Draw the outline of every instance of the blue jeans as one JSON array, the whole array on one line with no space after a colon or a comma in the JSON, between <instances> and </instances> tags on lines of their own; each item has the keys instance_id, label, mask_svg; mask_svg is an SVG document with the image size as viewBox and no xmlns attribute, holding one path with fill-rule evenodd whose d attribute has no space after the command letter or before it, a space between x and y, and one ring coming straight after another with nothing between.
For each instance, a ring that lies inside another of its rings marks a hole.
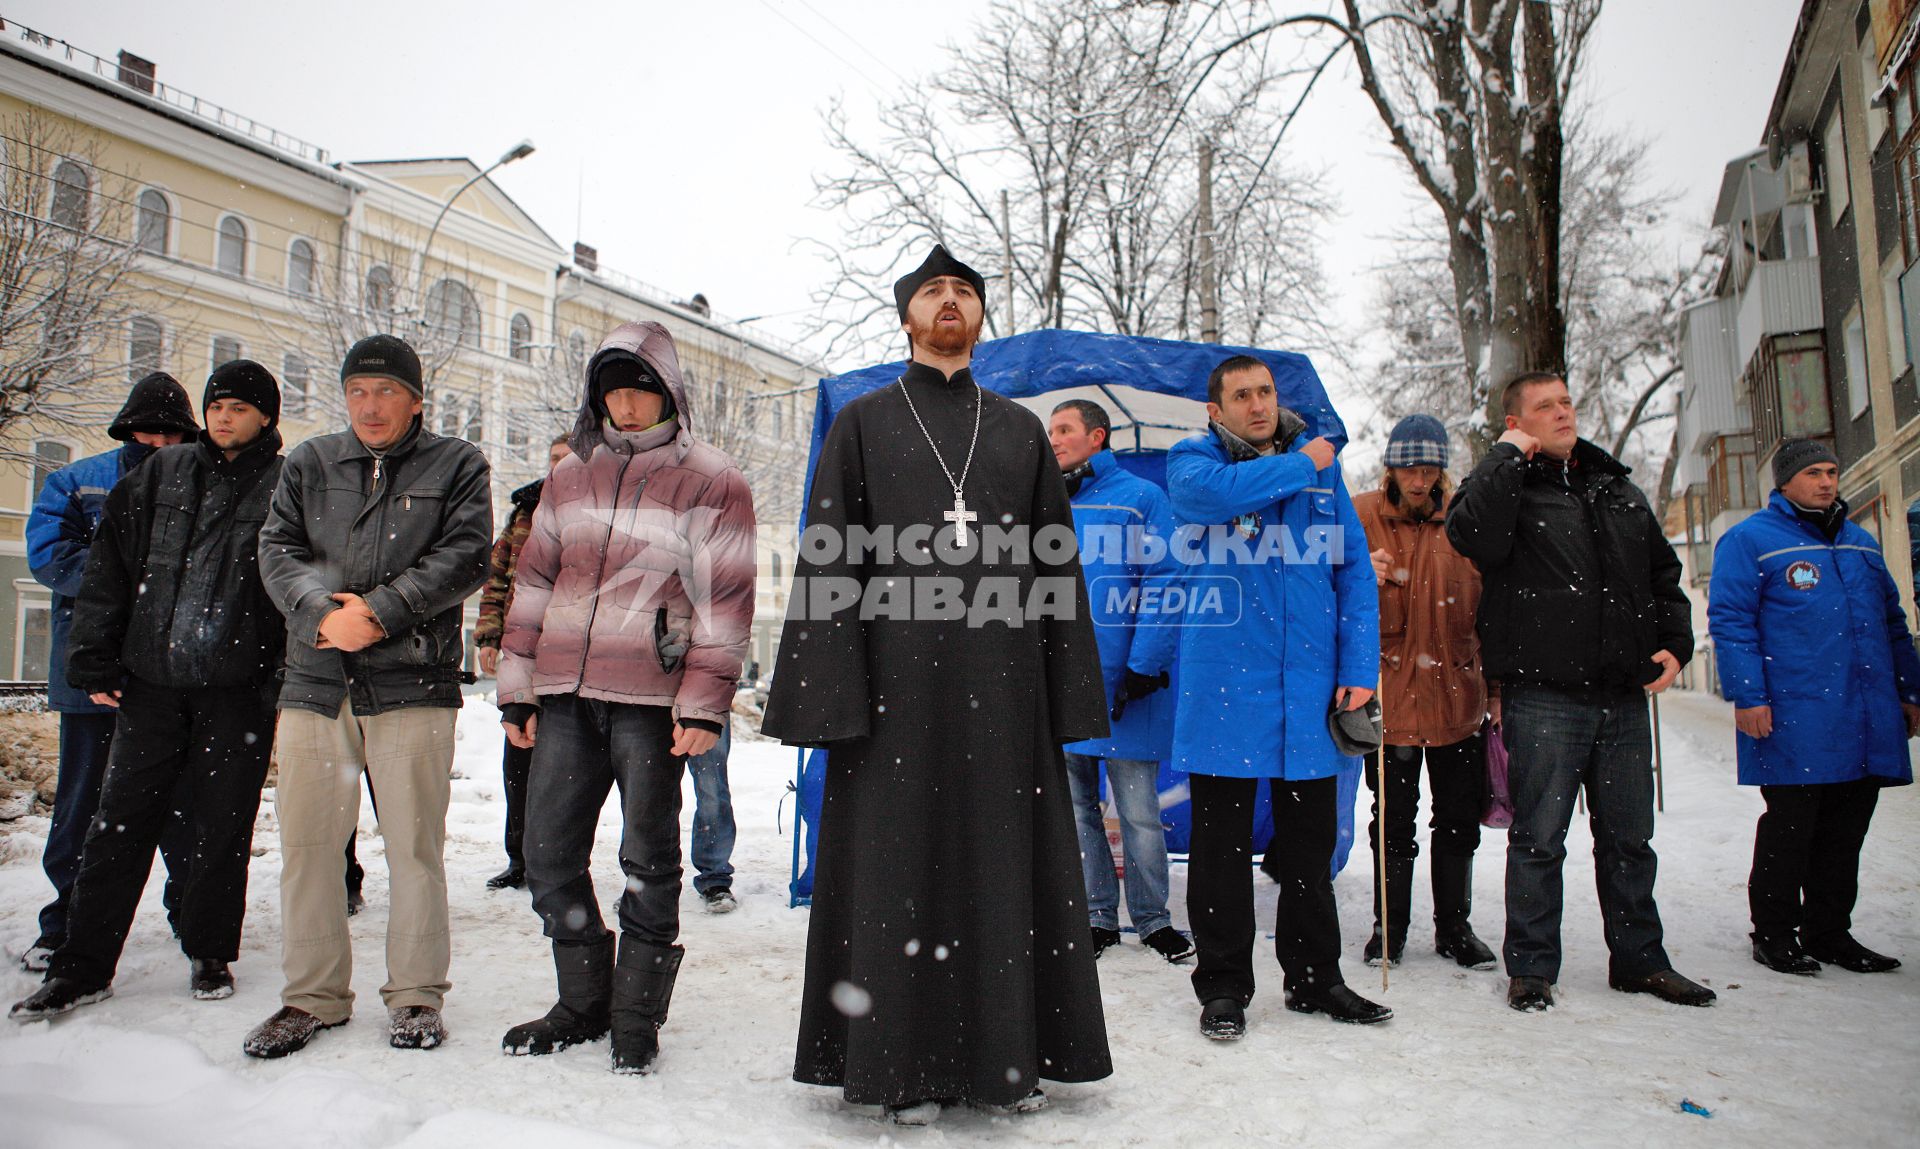
<instances>
[{"instance_id":1,"label":"blue jeans","mask_svg":"<svg viewBox=\"0 0 1920 1149\"><path fill-rule=\"evenodd\" d=\"M1613 980L1634 979L1671 968L1653 895L1657 860L1650 843L1654 828L1654 794L1648 702L1640 690L1609 694L1509 685L1503 693L1504 734L1510 754L1509 785L1516 816L1507 838L1505 962L1509 976L1536 976L1555 982L1560 971L1565 841L1576 798L1584 785L1594 845L1596 883Z\"/></svg>"},{"instance_id":2,"label":"blue jeans","mask_svg":"<svg viewBox=\"0 0 1920 1149\"><path fill-rule=\"evenodd\" d=\"M66 941L69 903L81 866L83 847L99 806L118 713L60 713L59 760L55 801L41 864L57 895L39 914L40 941L58 943ZM167 872L162 901L172 925L180 896L176 873L184 878L190 865L191 837L184 813L191 806L186 799L188 783L184 778L178 786L159 846Z\"/></svg>"},{"instance_id":3,"label":"blue jeans","mask_svg":"<svg viewBox=\"0 0 1920 1149\"><path fill-rule=\"evenodd\" d=\"M1168 910L1169 868L1157 786L1159 764L1155 761L1106 759L1107 773L1121 824L1128 915L1138 935L1143 938L1172 923ZM1070 753L1065 755L1072 801L1075 812L1091 928L1117 930L1119 892L1100 801L1099 770L1101 759Z\"/></svg>"},{"instance_id":4,"label":"blue jeans","mask_svg":"<svg viewBox=\"0 0 1920 1149\"><path fill-rule=\"evenodd\" d=\"M693 882L696 891L703 895L718 889L730 889L734 870L729 860L737 838L727 773L727 762L731 745L731 732L729 723L724 725L715 746L706 753L687 759L695 790L695 811L692 830L690 857L696 872Z\"/></svg>"}]
</instances>

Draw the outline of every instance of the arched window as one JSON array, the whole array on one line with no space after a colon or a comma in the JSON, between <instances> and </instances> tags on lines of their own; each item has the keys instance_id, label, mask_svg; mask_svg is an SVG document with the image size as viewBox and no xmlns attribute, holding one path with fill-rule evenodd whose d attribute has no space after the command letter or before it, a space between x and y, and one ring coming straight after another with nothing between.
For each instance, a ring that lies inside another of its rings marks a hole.
<instances>
[{"instance_id":1,"label":"arched window","mask_svg":"<svg viewBox=\"0 0 1920 1149\"><path fill-rule=\"evenodd\" d=\"M55 472L68 465L72 460L72 448L66 444L55 441L40 441L35 444L33 467L33 497L37 499L48 478Z\"/></svg>"},{"instance_id":2,"label":"arched window","mask_svg":"<svg viewBox=\"0 0 1920 1149\"><path fill-rule=\"evenodd\" d=\"M171 217L170 203L164 194L154 189L145 189L138 195L135 239L138 249L151 254L162 255L168 254Z\"/></svg>"},{"instance_id":3,"label":"arched window","mask_svg":"<svg viewBox=\"0 0 1920 1149\"><path fill-rule=\"evenodd\" d=\"M150 317L136 316L129 323L129 382L137 382L150 374L162 369L164 350L164 331L160 323Z\"/></svg>"},{"instance_id":4,"label":"arched window","mask_svg":"<svg viewBox=\"0 0 1920 1149\"><path fill-rule=\"evenodd\" d=\"M480 311L472 293L464 284L452 279L443 279L435 284L427 294L425 319L429 329L460 346L478 347L480 339Z\"/></svg>"},{"instance_id":5,"label":"arched window","mask_svg":"<svg viewBox=\"0 0 1920 1149\"><path fill-rule=\"evenodd\" d=\"M533 331L530 319L523 313L516 313L510 318L509 329L509 354L512 359L524 362L530 361L532 357L531 345L533 338Z\"/></svg>"},{"instance_id":6,"label":"arched window","mask_svg":"<svg viewBox=\"0 0 1920 1149\"><path fill-rule=\"evenodd\" d=\"M364 306L369 313L376 316L387 316L394 309L396 298L394 279L389 269L383 266L376 266L367 275L364 296Z\"/></svg>"},{"instance_id":7,"label":"arched window","mask_svg":"<svg viewBox=\"0 0 1920 1149\"><path fill-rule=\"evenodd\" d=\"M313 292L313 279L315 255L313 245L304 239L294 239L289 248L287 267L287 287L290 293L301 296L311 296Z\"/></svg>"},{"instance_id":8,"label":"arched window","mask_svg":"<svg viewBox=\"0 0 1920 1149\"><path fill-rule=\"evenodd\" d=\"M53 173L53 191L49 218L55 224L78 231L86 229L90 223L91 178L85 168L79 163L69 160L62 160L55 167Z\"/></svg>"},{"instance_id":9,"label":"arched window","mask_svg":"<svg viewBox=\"0 0 1920 1149\"><path fill-rule=\"evenodd\" d=\"M215 266L217 271L227 275L243 278L246 274L246 252L248 241L247 228L243 221L233 215L221 218L217 229Z\"/></svg>"}]
</instances>

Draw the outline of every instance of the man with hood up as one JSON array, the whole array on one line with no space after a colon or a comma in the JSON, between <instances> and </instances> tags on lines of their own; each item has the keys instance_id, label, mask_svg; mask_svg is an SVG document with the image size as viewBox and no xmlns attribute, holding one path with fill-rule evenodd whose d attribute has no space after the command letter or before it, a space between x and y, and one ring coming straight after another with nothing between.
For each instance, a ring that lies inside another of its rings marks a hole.
<instances>
[{"instance_id":1,"label":"man with hood up","mask_svg":"<svg viewBox=\"0 0 1920 1149\"><path fill-rule=\"evenodd\" d=\"M21 967L28 972L45 972L51 956L66 940L68 904L80 867L83 844L100 799L115 722L114 710L91 701L86 692L67 685L67 657L74 607L82 586L91 543L103 517L109 492L158 448L179 443L200 431L187 395L174 377L156 371L139 380L107 431L120 447L82 459L50 474L36 497L26 528L29 567L36 579L53 591L48 691L50 708L60 715L58 787L42 863L56 896L39 914L39 937L22 956ZM160 844L170 877L163 900L171 913L176 903L173 873L185 874L185 843L181 820L176 818Z\"/></svg>"},{"instance_id":2,"label":"man with hood up","mask_svg":"<svg viewBox=\"0 0 1920 1149\"><path fill-rule=\"evenodd\" d=\"M754 518L750 493L741 472L722 451L696 440L674 342L664 326L642 321L616 327L588 363L586 394L572 440L573 455L551 473L518 562L514 595L501 645L498 698L508 739L532 752L525 845L528 887L553 949L560 998L544 1017L509 1029L502 1046L509 1055L546 1054L611 1033L613 1072L634 1075L652 1070L684 947L677 944L682 869L679 822L682 776L688 758L713 749L726 722L750 633L755 593ZM620 790L624 825L619 857L627 886L618 904L619 944L603 922L589 867L598 813L615 785Z\"/></svg>"}]
</instances>

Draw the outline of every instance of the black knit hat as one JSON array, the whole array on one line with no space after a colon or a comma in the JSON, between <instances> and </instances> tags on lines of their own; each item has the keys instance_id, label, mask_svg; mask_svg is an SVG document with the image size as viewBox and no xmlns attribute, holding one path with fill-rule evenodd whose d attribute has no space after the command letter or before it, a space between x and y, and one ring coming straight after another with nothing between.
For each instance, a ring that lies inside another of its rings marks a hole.
<instances>
[{"instance_id":1,"label":"black knit hat","mask_svg":"<svg viewBox=\"0 0 1920 1149\"><path fill-rule=\"evenodd\" d=\"M424 386L420 361L414 349L402 339L385 333L363 338L350 349L343 363L340 376L342 383L355 376L372 376L390 379L405 386L417 397L424 399Z\"/></svg>"},{"instance_id":2,"label":"black knit hat","mask_svg":"<svg viewBox=\"0 0 1920 1149\"><path fill-rule=\"evenodd\" d=\"M223 399L237 399L255 407L276 423L279 419L281 399L278 383L267 368L251 360L237 359L216 367L209 377L203 396L201 409L203 414L213 402Z\"/></svg>"},{"instance_id":3,"label":"black knit hat","mask_svg":"<svg viewBox=\"0 0 1920 1149\"><path fill-rule=\"evenodd\" d=\"M943 245L937 243L920 266L894 282L893 289L900 321L906 322L909 301L917 290L929 280L945 276L959 277L970 283L980 298L984 309L986 301L985 282L980 273L954 258Z\"/></svg>"},{"instance_id":4,"label":"black knit hat","mask_svg":"<svg viewBox=\"0 0 1920 1149\"><path fill-rule=\"evenodd\" d=\"M200 429L187 392L172 376L164 372L153 372L142 379L133 387L125 404L108 428L109 436L120 441L130 441L135 432L177 433L187 436L196 435Z\"/></svg>"},{"instance_id":5,"label":"black knit hat","mask_svg":"<svg viewBox=\"0 0 1920 1149\"><path fill-rule=\"evenodd\" d=\"M1838 459L1834 452L1822 442L1810 439L1790 439L1783 442L1773 457L1772 466L1776 489L1783 487L1803 470L1825 462L1838 466Z\"/></svg>"}]
</instances>

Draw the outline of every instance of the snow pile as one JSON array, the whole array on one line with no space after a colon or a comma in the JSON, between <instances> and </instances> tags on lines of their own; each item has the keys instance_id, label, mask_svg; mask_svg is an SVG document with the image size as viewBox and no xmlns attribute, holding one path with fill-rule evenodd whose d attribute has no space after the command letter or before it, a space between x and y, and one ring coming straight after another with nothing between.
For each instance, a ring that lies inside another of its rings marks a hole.
<instances>
[{"instance_id":1,"label":"snow pile","mask_svg":"<svg viewBox=\"0 0 1920 1149\"><path fill-rule=\"evenodd\" d=\"M431 1053L388 1049L379 997L387 897L381 846L363 802L361 857L368 867L369 910L355 918L357 1017L284 1062L254 1062L240 1054L240 1037L278 1005L278 845L269 805L262 818L237 995L226 1002L193 1002L151 883L110 1000L57 1023L0 1029L0 1145L519 1147L564 1139L567 1144L822 1145L836 1143L1471 1145L1912 1145L1920 1098L1908 1085L1920 1070L1920 793L1887 791L1864 857L1858 936L1910 963L1896 975L1789 978L1756 966L1747 955L1745 881L1759 796L1733 786L1731 716L1718 699L1681 693L1664 698L1667 810L1659 822L1660 904L1677 967L1721 993L1717 1007L1696 1011L1609 991L1585 827L1569 841L1565 964L1556 1011L1522 1016L1503 1007L1504 975L1461 970L1431 953L1430 900L1421 866L1407 964L1391 976L1395 1022L1362 1030L1285 1012L1270 941L1262 940L1249 1038L1233 1046L1206 1042L1184 970L1165 965L1132 940L1099 964L1117 1074L1105 1083L1047 1087L1054 1107L1026 1119L951 1112L929 1131L895 1131L827 1091L789 1081L807 915L784 907L791 843L775 822L794 754L770 743L737 742L731 771L740 830L736 913L710 917L686 887L682 939L688 949L656 1075L635 1079L608 1074L605 1042L538 1059L501 1056L500 1034L547 1009L554 991L547 947L522 890L488 894L481 883L501 866L497 713L475 697L462 716L448 851L454 938L449 1044ZM47 888L34 849L18 848L0 868L0 935L14 951L30 940ZM1370 920L1371 864L1359 854L1337 885L1352 984L1377 997L1379 976L1357 960ZM1500 938L1503 835L1488 831L1477 866L1475 925L1491 944ZM608 806L594 859L607 913L620 888L615 807ZM29 993L35 981L9 964L0 987L8 1002ZM1175 867L1173 911L1184 926L1184 871ZM1263 927L1271 922L1274 887L1258 878ZM1683 1099L1711 1111L1711 1119L1681 1111ZM44 835L43 818L13 823Z\"/></svg>"}]
</instances>

